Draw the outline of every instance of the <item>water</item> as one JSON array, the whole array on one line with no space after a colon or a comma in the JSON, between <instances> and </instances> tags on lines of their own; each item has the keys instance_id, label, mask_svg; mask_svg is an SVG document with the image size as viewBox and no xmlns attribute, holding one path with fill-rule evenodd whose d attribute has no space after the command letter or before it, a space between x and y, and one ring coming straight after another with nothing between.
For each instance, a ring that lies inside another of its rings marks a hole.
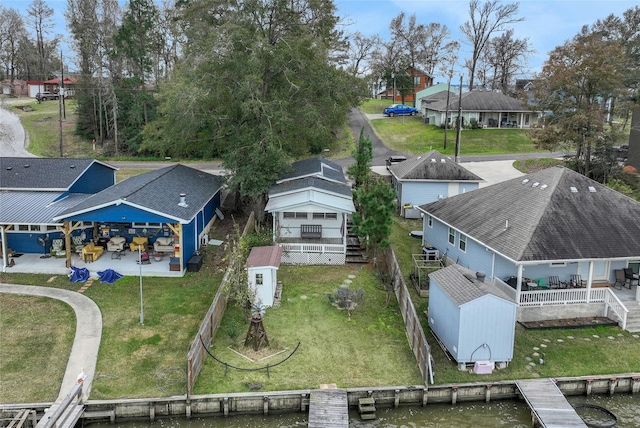
<instances>
[{"instance_id":1,"label":"water","mask_svg":"<svg viewBox=\"0 0 640 428\"><path fill-rule=\"evenodd\" d=\"M459 427L492 428L506 427L511 428L531 428L531 416L528 406L522 401L503 400L489 403L481 402L451 404L430 404L426 407L401 407L397 409L383 408L376 410L377 419L373 421L361 421L357 411L349 411L350 428L444 428ZM306 426L306 413L287 413L283 414L265 416L253 415L185 419L181 418L158 420L152 423L147 421L104 423L90 424L91 428L211 428L215 427L234 428L293 428ZM571 404L592 404L604 407L615 414L618 420L617 428L640 428L640 395L617 394L613 396L582 396L566 397Z\"/></svg>"}]
</instances>

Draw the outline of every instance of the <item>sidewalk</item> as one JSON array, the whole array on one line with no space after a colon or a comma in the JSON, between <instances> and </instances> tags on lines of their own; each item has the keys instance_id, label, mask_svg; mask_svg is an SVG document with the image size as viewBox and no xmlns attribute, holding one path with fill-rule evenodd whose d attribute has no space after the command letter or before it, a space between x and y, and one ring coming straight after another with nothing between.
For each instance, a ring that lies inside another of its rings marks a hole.
<instances>
[{"instance_id":1,"label":"sidewalk","mask_svg":"<svg viewBox=\"0 0 640 428\"><path fill-rule=\"evenodd\" d=\"M76 317L76 334L58 397L55 401L60 401L66 397L78 380L78 376L83 369L86 376L83 387L83 398L88 398L95 373L98 353L100 345L102 330L102 322L101 313L97 305L90 299L77 292L53 288L10 284L0 284L0 293L45 297L57 299L66 303L74 309Z\"/></svg>"}]
</instances>

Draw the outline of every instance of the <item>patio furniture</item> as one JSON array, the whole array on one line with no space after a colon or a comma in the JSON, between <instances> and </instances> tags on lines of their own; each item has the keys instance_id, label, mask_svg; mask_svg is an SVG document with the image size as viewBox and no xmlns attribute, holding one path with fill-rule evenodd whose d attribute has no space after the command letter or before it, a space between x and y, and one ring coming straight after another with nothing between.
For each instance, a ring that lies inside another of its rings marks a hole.
<instances>
[{"instance_id":1,"label":"patio furniture","mask_svg":"<svg viewBox=\"0 0 640 428\"><path fill-rule=\"evenodd\" d=\"M141 251L146 251L148 242L148 238L146 237L140 237L136 237L135 236L129 246L131 251L138 251L138 249L143 250Z\"/></svg>"},{"instance_id":2,"label":"patio furniture","mask_svg":"<svg viewBox=\"0 0 640 428\"><path fill-rule=\"evenodd\" d=\"M153 248L155 252L174 252L174 241L172 237L158 237L153 244Z\"/></svg>"},{"instance_id":3,"label":"patio furniture","mask_svg":"<svg viewBox=\"0 0 640 428\"><path fill-rule=\"evenodd\" d=\"M150 264L150 260L149 253L145 251L141 252L138 260L136 260L136 263L139 264Z\"/></svg>"},{"instance_id":4,"label":"patio furniture","mask_svg":"<svg viewBox=\"0 0 640 428\"><path fill-rule=\"evenodd\" d=\"M107 242L107 251L122 251L124 250L124 246L126 242L126 238L118 236L116 236L112 238Z\"/></svg>"},{"instance_id":5,"label":"patio furniture","mask_svg":"<svg viewBox=\"0 0 640 428\"><path fill-rule=\"evenodd\" d=\"M104 251L103 247L96 244L92 242L82 247L82 258L84 262L92 262L98 259L102 255Z\"/></svg>"},{"instance_id":6,"label":"patio furniture","mask_svg":"<svg viewBox=\"0 0 640 428\"><path fill-rule=\"evenodd\" d=\"M66 251L64 248L64 240L62 239L54 239L53 238L50 253L55 257L65 257L66 255Z\"/></svg>"},{"instance_id":7,"label":"patio furniture","mask_svg":"<svg viewBox=\"0 0 640 428\"><path fill-rule=\"evenodd\" d=\"M569 283L571 287L579 288L584 287L586 287L586 281L582 279L581 275L575 274L570 276L572 277L571 278Z\"/></svg>"},{"instance_id":8,"label":"patio furniture","mask_svg":"<svg viewBox=\"0 0 640 428\"><path fill-rule=\"evenodd\" d=\"M614 270L615 276L615 282L613 285L613 287L618 289L622 289L623 286L626 286L627 282L625 275L624 270ZM630 284L628 288L631 288Z\"/></svg>"},{"instance_id":9,"label":"patio furniture","mask_svg":"<svg viewBox=\"0 0 640 428\"><path fill-rule=\"evenodd\" d=\"M630 289L633 284L634 286L633 282L635 281L635 285L640 285L640 275L636 274L634 274L633 269L629 268L624 268L624 273L626 281L628 281Z\"/></svg>"},{"instance_id":10,"label":"patio furniture","mask_svg":"<svg viewBox=\"0 0 640 428\"><path fill-rule=\"evenodd\" d=\"M81 236L72 236L71 239L72 239L73 251L78 254L81 254L81 251L85 244L84 243Z\"/></svg>"},{"instance_id":11,"label":"patio furniture","mask_svg":"<svg viewBox=\"0 0 640 428\"><path fill-rule=\"evenodd\" d=\"M551 289L567 288L567 284L568 285L566 281L561 281L558 276L549 276L548 279L548 283Z\"/></svg>"},{"instance_id":12,"label":"patio furniture","mask_svg":"<svg viewBox=\"0 0 640 428\"><path fill-rule=\"evenodd\" d=\"M120 260L123 254L124 256L125 254L125 250L123 249L118 249L114 251L113 251L111 255L111 259L116 259Z\"/></svg>"}]
</instances>

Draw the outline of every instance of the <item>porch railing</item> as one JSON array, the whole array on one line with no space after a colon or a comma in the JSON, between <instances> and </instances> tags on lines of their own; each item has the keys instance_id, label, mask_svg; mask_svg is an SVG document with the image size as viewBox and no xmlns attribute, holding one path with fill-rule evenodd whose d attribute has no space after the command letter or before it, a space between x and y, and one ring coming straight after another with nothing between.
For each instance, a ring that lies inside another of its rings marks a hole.
<instances>
[{"instance_id":1,"label":"porch railing","mask_svg":"<svg viewBox=\"0 0 640 428\"><path fill-rule=\"evenodd\" d=\"M592 288L589 293L586 288L581 288L577 289L544 290L528 291L522 291L519 306L523 307L542 306L560 305L584 303L604 303L608 309L611 309L619 319L622 329L626 329L626 323L628 310L613 292L607 288Z\"/></svg>"},{"instance_id":2,"label":"porch railing","mask_svg":"<svg viewBox=\"0 0 640 428\"><path fill-rule=\"evenodd\" d=\"M626 329L627 316L629 311L619 299L611 290L607 289L608 293L606 293L604 302L607 308L611 309L619 318L619 321L623 330Z\"/></svg>"},{"instance_id":3,"label":"porch railing","mask_svg":"<svg viewBox=\"0 0 640 428\"><path fill-rule=\"evenodd\" d=\"M281 244L283 251L291 253L337 253L341 254L345 252L345 246L343 245L312 244L285 244Z\"/></svg>"}]
</instances>

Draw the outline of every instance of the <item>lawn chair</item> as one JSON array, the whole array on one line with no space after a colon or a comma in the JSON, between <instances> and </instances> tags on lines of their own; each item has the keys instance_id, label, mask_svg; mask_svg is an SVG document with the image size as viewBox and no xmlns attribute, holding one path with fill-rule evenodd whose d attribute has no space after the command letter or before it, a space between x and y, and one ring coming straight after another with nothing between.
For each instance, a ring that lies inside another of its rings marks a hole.
<instances>
[{"instance_id":1,"label":"lawn chair","mask_svg":"<svg viewBox=\"0 0 640 428\"><path fill-rule=\"evenodd\" d=\"M573 287L577 288L581 288L586 287L586 281L582 279L581 275L575 274L576 275L571 275L570 283L569 284Z\"/></svg>"},{"instance_id":2,"label":"lawn chair","mask_svg":"<svg viewBox=\"0 0 640 428\"><path fill-rule=\"evenodd\" d=\"M614 270L615 276L615 282L613 285L613 287L618 289L622 289L623 286L626 286L627 282L625 275L624 270ZM630 284L628 288L631 288Z\"/></svg>"},{"instance_id":3,"label":"lawn chair","mask_svg":"<svg viewBox=\"0 0 640 428\"><path fill-rule=\"evenodd\" d=\"M634 274L633 270L630 268L625 268L624 271L625 278L629 285L629 289L633 284L634 286L633 282L635 281L635 285L640 285L640 278L639 276Z\"/></svg>"},{"instance_id":4,"label":"lawn chair","mask_svg":"<svg viewBox=\"0 0 640 428\"><path fill-rule=\"evenodd\" d=\"M537 282L538 288L538 289L542 289L549 290L551 286L546 283L544 278L540 277L540 278L535 279L536 284Z\"/></svg>"},{"instance_id":5,"label":"lawn chair","mask_svg":"<svg viewBox=\"0 0 640 428\"><path fill-rule=\"evenodd\" d=\"M559 277L557 276L549 276L548 279L548 283L551 289L567 288L567 284L568 285L566 281L560 281Z\"/></svg>"}]
</instances>

